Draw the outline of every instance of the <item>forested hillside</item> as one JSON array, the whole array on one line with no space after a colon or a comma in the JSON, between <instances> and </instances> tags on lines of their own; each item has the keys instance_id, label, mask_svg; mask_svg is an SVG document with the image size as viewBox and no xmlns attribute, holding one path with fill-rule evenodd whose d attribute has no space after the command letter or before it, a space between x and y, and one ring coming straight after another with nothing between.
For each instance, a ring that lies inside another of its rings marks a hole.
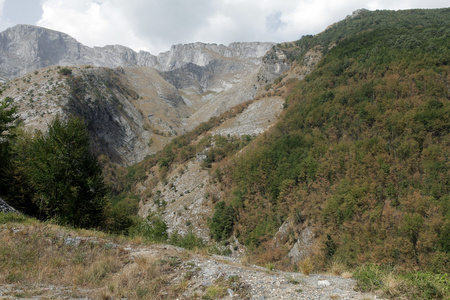
<instances>
[{"instance_id":1,"label":"forested hillside","mask_svg":"<svg viewBox=\"0 0 450 300\"><path fill-rule=\"evenodd\" d=\"M298 84L286 100L286 113L273 130L258 139L241 155L234 158L230 165L221 166L223 180L232 183L228 190L227 205L235 215L233 230L229 230L261 260L280 261L295 241L293 234L284 244L274 243L273 237L284 222L290 222L294 232L311 227L317 239L310 255L320 269L336 260L352 267L368 262L434 271L448 272L450 268L450 180L449 165L450 143L450 9L437 10L387 11L364 11L337 24L317 36L304 37L296 43L302 53L313 48L321 49L325 55L315 71ZM225 211L222 203L215 212ZM219 220L214 226L222 228Z\"/></svg>"}]
</instances>

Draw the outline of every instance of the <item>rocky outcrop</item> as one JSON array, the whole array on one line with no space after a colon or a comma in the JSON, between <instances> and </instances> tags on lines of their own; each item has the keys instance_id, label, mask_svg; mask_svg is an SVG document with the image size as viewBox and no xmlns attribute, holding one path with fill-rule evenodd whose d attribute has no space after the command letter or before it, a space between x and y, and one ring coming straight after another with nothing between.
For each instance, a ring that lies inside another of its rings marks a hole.
<instances>
[{"instance_id":1,"label":"rocky outcrop","mask_svg":"<svg viewBox=\"0 0 450 300\"><path fill-rule=\"evenodd\" d=\"M131 101L139 96L122 83L120 70L102 69L75 69L72 77L67 82L70 93L65 109L68 114L78 115L86 121L88 129L93 137L95 145L99 152L105 154L115 162L125 165L136 163L140 161L149 153L148 144L150 133L145 128L145 117Z\"/></svg>"},{"instance_id":2,"label":"rocky outcrop","mask_svg":"<svg viewBox=\"0 0 450 300\"><path fill-rule=\"evenodd\" d=\"M162 71L171 71L182 67L190 63L194 64L198 66L205 67L213 61L222 59L236 59L248 63L261 64L261 59L274 43L262 43L258 42L248 43L233 43L228 46L213 44L208 44L197 42L197 43L173 45L169 51L159 54L156 59L157 63L152 66Z\"/></svg>"},{"instance_id":3,"label":"rocky outcrop","mask_svg":"<svg viewBox=\"0 0 450 300\"><path fill-rule=\"evenodd\" d=\"M51 67L28 74L28 76L13 80L4 85L3 97L11 97L18 109L18 115L25 127L32 132L36 130L45 131L54 117L59 115L64 118L68 115L75 115L84 119L90 133L97 152L106 155L114 162L127 165L141 161L145 156L151 152L148 145L151 137L150 127L143 110L136 105L138 94L128 86L126 77L121 69L95 68L83 68L71 67L72 76L63 76L58 73L60 69ZM160 128L154 127L155 130Z\"/></svg>"},{"instance_id":4,"label":"rocky outcrop","mask_svg":"<svg viewBox=\"0 0 450 300\"><path fill-rule=\"evenodd\" d=\"M288 71L291 65L289 62L287 55L284 50L278 47L274 46L264 55L262 62L260 70L258 74L258 84L265 85L274 81L278 77L285 72Z\"/></svg>"},{"instance_id":5,"label":"rocky outcrop","mask_svg":"<svg viewBox=\"0 0 450 300\"><path fill-rule=\"evenodd\" d=\"M0 197L0 212L1 212L10 213L8 212L19 213L14 208L9 205Z\"/></svg>"},{"instance_id":6,"label":"rocky outcrop","mask_svg":"<svg viewBox=\"0 0 450 300\"><path fill-rule=\"evenodd\" d=\"M159 182L152 190L151 197L146 197L145 190L155 178L151 175L149 175L146 182L140 186L142 203L140 210L140 215L145 218L150 214L155 213L160 214L168 226L168 232L172 233L176 232L184 236L191 231L206 241L210 239L207 223L207 219L212 213L211 197L217 197L221 193L210 180L208 170L202 169L199 162L194 162L189 162L168 175L165 183Z\"/></svg>"}]
</instances>

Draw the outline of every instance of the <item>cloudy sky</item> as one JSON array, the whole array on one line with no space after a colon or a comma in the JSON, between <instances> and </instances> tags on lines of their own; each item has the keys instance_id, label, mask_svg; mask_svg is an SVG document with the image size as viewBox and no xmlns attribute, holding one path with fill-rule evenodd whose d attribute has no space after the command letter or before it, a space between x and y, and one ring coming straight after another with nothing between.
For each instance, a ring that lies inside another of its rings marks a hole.
<instances>
[{"instance_id":1,"label":"cloudy sky","mask_svg":"<svg viewBox=\"0 0 450 300\"><path fill-rule=\"evenodd\" d=\"M121 44L136 50L146 50L154 54L169 50L171 45L180 43L201 42L228 44L232 42L257 41L283 42L297 40L303 35L320 33L329 25L344 18L356 9L365 8L372 10L381 9L440 8L449 6L449 0L277 0L0 0L0 31L17 24L31 24L65 32L87 46L104 46L110 44Z\"/></svg>"}]
</instances>

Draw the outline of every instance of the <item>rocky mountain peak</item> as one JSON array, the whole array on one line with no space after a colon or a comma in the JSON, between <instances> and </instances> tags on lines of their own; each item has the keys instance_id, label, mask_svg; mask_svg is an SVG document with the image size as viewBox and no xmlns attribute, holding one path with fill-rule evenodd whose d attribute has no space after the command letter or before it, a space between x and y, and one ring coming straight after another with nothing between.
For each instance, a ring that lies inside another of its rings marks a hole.
<instances>
[{"instance_id":1,"label":"rocky mountain peak","mask_svg":"<svg viewBox=\"0 0 450 300\"><path fill-rule=\"evenodd\" d=\"M191 63L202 67L206 66L213 61L219 59L235 59L247 62L257 59L259 63L264 54L272 47L273 43L233 43L228 46L215 44L198 43L182 44L173 45L169 51L159 54L157 58L157 63L155 67L163 71L171 71L182 67Z\"/></svg>"},{"instance_id":2,"label":"rocky mountain peak","mask_svg":"<svg viewBox=\"0 0 450 300\"><path fill-rule=\"evenodd\" d=\"M148 52L144 51L137 52L127 47L119 45L112 45L91 48L80 43L70 36L64 33L40 27L29 25L17 25L0 33L0 77L12 79L41 68L54 65L66 66L73 65L90 65L98 67L129 67L136 66L153 67L161 71L171 71L191 63L202 67L217 59L231 58L243 61L258 62L263 55L272 47L273 43L234 43L227 46L214 44L196 43L175 45L168 51L155 56Z\"/></svg>"}]
</instances>

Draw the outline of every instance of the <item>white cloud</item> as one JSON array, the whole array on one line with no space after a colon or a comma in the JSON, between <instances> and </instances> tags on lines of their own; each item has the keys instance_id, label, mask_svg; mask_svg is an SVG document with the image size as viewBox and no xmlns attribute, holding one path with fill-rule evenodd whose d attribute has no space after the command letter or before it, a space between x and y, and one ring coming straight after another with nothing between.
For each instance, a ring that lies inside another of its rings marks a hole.
<instances>
[{"instance_id":1,"label":"white cloud","mask_svg":"<svg viewBox=\"0 0 450 300\"><path fill-rule=\"evenodd\" d=\"M0 0L0 30L3 30L13 25L9 21L5 19L4 14L3 16L4 6L5 0Z\"/></svg>"},{"instance_id":2,"label":"white cloud","mask_svg":"<svg viewBox=\"0 0 450 300\"><path fill-rule=\"evenodd\" d=\"M42 17L37 23L37 25L61 31L72 36L82 43L92 46L102 46L108 44L121 44L136 48L146 48L144 44L134 36L128 24L127 20L123 18L118 9L109 5L106 1L76 0L72 1L54 0L45 0L43 3L43 13Z\"/></svg>"},{"instance_id":3,"label":"white cloud","mask_svg":"<svg viewBox=\"0 0 450 300\"><path fill-rule=\"evenodd\" d=\"M227 44L234 41L269 41L278 42L295 40L306 34L315 34L323 30L329 25L344 18L358 8L379 9L395 9L443 7L448 6L448 0L428 0L425 5L422 0L260 0L130 0L42 0L43 15L37 25L65 32L85 44L91 46L103 46L109 44L121 44L137 50L144 49L156 54L168 50L172 44L201 41Z\"/></svg>"},{"instance_id":4,"label":"white cloud","mask_svg":"<svg viewBox=\"0 0 450 300\"><path fill-rule=\"evenodd\" d=\"M273 13L269 14L266 18L266 29L270 32L275 32L281 29L286 26L286 23L281 20L282 13L280 12L282 11L274 11Z\"/></svg>"}]
</instances>

